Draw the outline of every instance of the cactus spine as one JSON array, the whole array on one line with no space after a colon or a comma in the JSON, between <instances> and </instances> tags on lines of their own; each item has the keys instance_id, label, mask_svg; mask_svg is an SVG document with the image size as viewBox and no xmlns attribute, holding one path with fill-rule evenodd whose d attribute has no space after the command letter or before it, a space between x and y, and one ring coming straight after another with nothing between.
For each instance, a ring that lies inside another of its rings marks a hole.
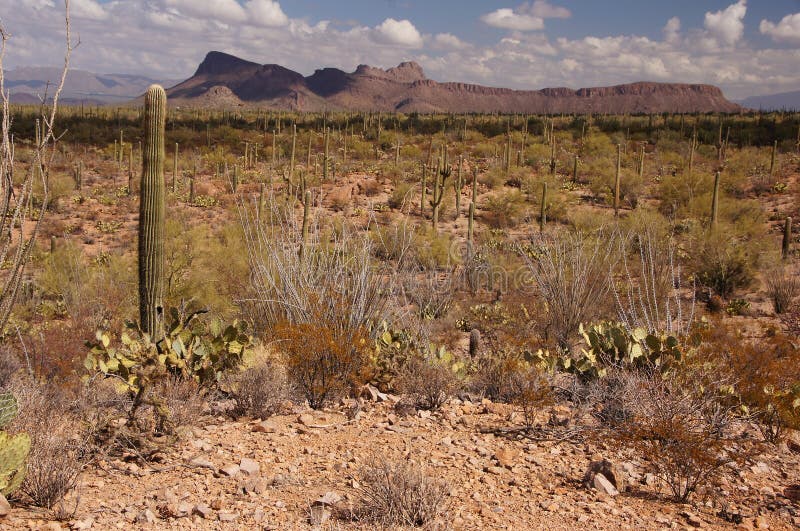
<instances>
[{"instance_id":1,"label":"cactus spine","mask_svg":"<svg viewBox=\"0 0 800 531\"><path fill-rule=\"evenodd\" d=\"M153 85L148 90L145 97L143 162L142 166L138 253L139 293L140 318L142 330L154 337L160 337L163 308L162 300L163 292L165 202L164 166L165 152L164 140L166 108L166 93L160 85Z\"/></svg>"},{"instance_id":2,"label":"cactus spine","mask_svg":"<svg viewBox=\"0 0 800 531\"><path fill-rule=\"evenodd\" d=\"M719 187L721 174L718 170L715 175L713 191L712 199L711 214L711 226L715 227L718 219L718 215Z\"/></svg>"},{"instance_id":3,"label":"cactus spine","mask_svg":"<svg viewBox=\"0 0 800 531\"><path fill-rule=\"evenodd\" d=\"M614 215L619 216L620 193L620 182L621 166L622 148L621 144L617 144L617 159L615 179L614 190L614 200L613 204L614 210Z\"/></svg>"},{"instance_id":4,"label":"cactus spine","mask_svg":"<svg viewBox=\"0 0 800 531\"><path fill-rule=\"evenodd\" d=\"M790 255L791 238L792 226L792 217L787 217L785 221L782 245L782 257L784 260L788 260Z\"/></svg>"}]
</instances>

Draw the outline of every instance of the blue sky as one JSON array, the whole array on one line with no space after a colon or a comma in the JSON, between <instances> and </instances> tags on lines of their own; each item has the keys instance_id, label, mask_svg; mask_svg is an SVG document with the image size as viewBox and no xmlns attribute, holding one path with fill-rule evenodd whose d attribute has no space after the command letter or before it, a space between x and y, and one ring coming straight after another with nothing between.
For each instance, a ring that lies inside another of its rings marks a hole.
<instances>
[{"instance_id":1,"label":"blue sky","mask_svg":"<svg viewBox=\"0 0 800 531\"><path fill-rule=\"evenodd\" d=\"M73 26L82 43L73 57L73 66L97 72L146 74L163 80L189 77L208 50L226 51L260 63L278 63L307 75L325 65L352 71L360 62L387 68L407 59L419 62L432 79L531 89L553 86L598 86L645 80L719 84L730 98L800 89L800 0L617 1L541 0L522 1L426 0L72 0ZM63 0L0 0L0 18L14 36L6 60L7 66L58 65Z\"/></svg>"}]
</instances>

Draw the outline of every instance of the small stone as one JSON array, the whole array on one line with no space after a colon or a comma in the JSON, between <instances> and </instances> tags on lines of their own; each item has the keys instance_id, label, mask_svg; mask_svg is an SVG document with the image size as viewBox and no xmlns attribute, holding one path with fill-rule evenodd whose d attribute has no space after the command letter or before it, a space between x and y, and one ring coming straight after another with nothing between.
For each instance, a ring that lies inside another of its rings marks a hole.
<instances>
[{"instance_id":1,"label":"small stone","mask_svg":"<svg viewBox=\"0 0 800 531\"><path fill-rule=\"evenodd\" d=\"M494 455L494 458L500 466L510 469L518 462L521 455L520 451L515 448L507 447L497 450Z\"/></svg>"},{"instance_id":2,"label":"small stone","mask_svg":"<svg viewBox=\"0 0 800 531\"><path fill-rule=\"evenodd\" d=\"M253 425L252 430L253 432L262 433L277 433L277 427L273 421L267 420L257 422L257 423Z\"/></svg>"},{"instance_id":3,"label":"small stone","mask_svg":"<svg viewBox=\"0 0 800 531\"><path fill-rule=\"evenodd\" d=\"M198 515L203 519L207 519L211 516L213 511L209 506L204 503L200 503L195 506L192 512Z\"/></svg>"},{"instance_id":4,"label":"small stone","mask_svg":"<svg viewBox=\"0 0 800 531\"><path fill-rule=\"evenodd\" d=\"M313 425L316 423L315 420L313 416L309 414L300 414L297 420L302 424L308 427Z\"/></svg>"},{"instance_id":5,"label":"small stone","mask_svg":"<svg viewBox=\"0 0 800 531\"><path fill-rule=\"evenodd\" d=\"M326 506L322 505L313 505L310 510L310 515L309 519L310 523L314 526L321 526L329 520L331 516L331 512Z\"/></svg>"},{"instance_id":6,"label":"small stone","mask_svg":"<svg viewBox=\"0 0 800 531\"><path fill-rule=\"evenodd\" d=\"M768 522L764 517L760 516L754 519L754 527L757 529L769 529L770 527Z\"/></svg>"},{"instance_id":7,"label":"small stone","mask_svg":"<svg viewBox=\"0 0 800 531\"><path fill-rule=\"evenodd\" d=\"M427 410L419 410L417 414L419 418L424 419L429 419L431 416L431 411Z\"/></svg>"},{"instance_id":8,"label":"small stone","mask_svg":"<svg viewBox=\"0 0 800 531\"><path fill-rule=\"evenodd\" d=\"M504 470L502 467L494 466L490 466L485 468L485 471L495 475L502 475Z\"/></svg>"},{"instance_id":9,"label":"small stone","mask_svg":"<svg viewBox=\"0 0 800 531\"><path fill-rule=\"evenodd\" d=\"M238 519L238 514L232 512L224 511L220 511L217 516L220 522L232 522Z\"/></svg>"},{"instance_id":10,"label":"small stone","mask_svg":"<svg viewBox=\"0 0 800 531\"><path fill-rule=\"evenodd\" d=\"M681 514L686 520L689 525L696 528L702 528L705 524L703 520L698 516L688 511L683 511Z\"/></svg>"},{"instance_id":11,"label":"small stone","mask_svg":"<svg viewBox=\"0 0 800 531\"><path fill-rule=\"evenodd\" d=\"M611 496L615 496L619 494L618 489L601 473L595 473L592 486L597 490Z\"/></svg>"},{"instance_id":12,"label":"small stone","mask_svg":"<svg viewBox=\"0 0 800 531\"><path fill-rule=\"evenodd\" d=\"M91 529L94 523L94 519L91 515L81 520L74 521L70 523L70 528L73 530L84 530Z\"/></svg>"},{"instance_id":13,"label":"small stone","mask_svg":"<svg viewBox=\"0 0 800 531\"><path fill-rule=\"evenodd\" d=\"M768 474L771 470L769 466L763 461L760 461L751 467L751 471L755 474Z\"/></svg>"},{"instance_id":14,"label":"small stone","mask_svg":"<svg viewBox=\"0 0 800 531\"><path fill-rule=\"evenodd\" d=\"M249 478L240 482L238 486L239 492L246 494L252 493L253 494L263 494L267 489L267 483L264 479L256 477L257 478Z\"/></svg>"},{"instance_id":15,"label":"small stone","mask_svg":"<svg viewBox=\"0 0 800 531\"><path fill-rule=\"evenodd\" d=\"M194 466L204 468L208 468L214 471L215 467L212 462L203 456L199 456L191 460L189 463Z\"/></svg>"},{"instance_id":16,"label":"small stone","mask_svg":"<svg viewBox=\"0 0 800 531\"><path fill-rule=\"evenodd\" d=\"M314 502L314 505L326 505L331 506L339 503L342 499L340 495L332 491L328 491Z\"/></svg>"},{"instance_id":17,"label":"small stone","mask_svg":"<svg viewBox=\"0 0 800 531\"><path fill-rule=\"evenodd\" d=\"M190 515L193 510L193 506L189 503L184 501L177 504L176 516L181 517L185 517Z\"/></svg>"},{"instance_id":18,"label":"small stone","mask_svg":"<svg viewBox=\"0 0 800 531\"><path fill-rule=\"evenodd\" d=\"M154 513L149 509L145 509L145 510L141 512L137 515L135 519L137 523L153 523L156 521L156 517Z\"/></svg>"},{"instance_id":19,"label":"small stone","mask_svg":"<svg viewBox=\"0 0 800 531\"><path fill-rule=\"evenodd\" d=\"M240 470L244 473L250 476L258 475L260 472L260 464L256 461L252 459L247 458L243 458L239 465Z\"/></svg>"},{"instance_id":20,"label":"small stone","mask_svg":"<svg viewBox=\"0 0 800 531\"><path fill-rule=\"evenodd\" d=\"M595 486L594 476L598 474L602 474L606 480L610 482L617 492L626 491L626 475L622 468L618 466L606 459L592 461L589 466L584 476L584 484L589 487Z\"/></svg>"},{"instance_id":21,"label":"small stone","mask_svg":"<svg viewBox=\"0 0 800 531\"><path fill-rule=\"evenodd\" d=\"M784 490L784 496L789 499L795 501L800 501L800 484L796 484L788 486Z\"/></svg>"},{"instance_id":22,"label":"small stone","mask_svg":"<svg viewBox=\"0 0 800 531\"><path fill-rule=\"evenodd\" d=\"M236 476L240 471L239 465L233 464L220 468L220 472L230 477Z\"/></svg>"},{"instance_id":23,"label":"small stone","mask_svg":"<svg viewBox=\"0 0 800 531\"><path fill-rule=\"evenodd\" d=\"M9 503L5 497L1 492L0 494L0 518L7 516L11 512L11 507Z\"/></svg>"}]
</instances>

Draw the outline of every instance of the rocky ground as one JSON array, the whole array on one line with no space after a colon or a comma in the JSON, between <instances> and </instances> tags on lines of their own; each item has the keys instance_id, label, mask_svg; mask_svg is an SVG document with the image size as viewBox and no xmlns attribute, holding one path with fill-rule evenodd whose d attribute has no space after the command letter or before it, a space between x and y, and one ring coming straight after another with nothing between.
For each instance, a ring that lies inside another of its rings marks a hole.
<instances>
[{"instance_id":1,"label":"rocky ground","mask_svg":"<svg viewBox=\"0 0 800 531\"><path fill-rule=\"evenodd\" d=\"M492 429L519 425L519 415L510 405L453 400L437 412L417 411L403 417L395 408L392 396L364 402L355 418L347 407L321 412L298 410L263 421L234 421L209 415L201 427L193 428L153 462L121 459L101 461L83 474L79 488L68 498L66 507L78 507L72 517L51 521L52 515L17 506L0 522L2 529L372 529L376 524L347 518L365 488L360 473L365 463L408 460L426 466L429 475L447 482L446 513L432 529L730 529L788 529L800 526L800 504L794 484L800 483L800 436L792 432L787 442L728 474L714 489L715 494L694 497L692 506L672 503L643 463L620 454L610 445L585 440L547 441ZM583 483L589 464L606 458L605 477L590 478L591 487ZM555 418L564 413L563 405L550 411ZM614 482L623 490L619 494L610 482Z\"/></svg>"}]
</instances>

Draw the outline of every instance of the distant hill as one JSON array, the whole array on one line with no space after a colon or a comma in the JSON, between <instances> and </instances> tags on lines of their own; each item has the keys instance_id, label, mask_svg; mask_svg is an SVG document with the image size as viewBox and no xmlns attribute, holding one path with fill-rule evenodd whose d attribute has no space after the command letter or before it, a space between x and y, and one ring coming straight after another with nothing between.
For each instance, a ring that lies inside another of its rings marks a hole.
<instances>
[{"instance_id":1,"label":"distant hill","mask_svg":"<svg viewBox=\"0 0 800 531\"><path fill-rule=\"evenodd\" d=\"M105 104L112 103L124 103L144 93L149 85L157 82L170 86L178 82L174 80L156 80L143 76L120 74L97 74L80 70L69 70L62 95L62 102L67 103ZM26 67L5 71L5 88L11 92L11 101L15 103L38 103L45 92L51 97L55 86L60 79L62 69L43 67Z\"/></svg>"},{"instance_id":2,"label":"distant hill","mask_svg":"<svg viewBox=\"0 0 800 531\"><path fill-rule=\"evenodd\" d=\"M737 102L744 107L751 109L768 111L775 110L800 110L800 91L787 92L769 95L757 96L749 97Z\"/></svg>"},{"instance_id":3,"label":"distant hill","mask_svg":"<svg viewBox=\"0 0 800 531\"><path fill-rule=\"evenodd\" d=\"M442 83L427 79L419 64L407 62L386 70L361 64L352 74L333 68L324 68L307 77L279 65L272 64L262 65L220 52L209 52L192 77L168 90L171 101L179 105L209 107L258 106L280 109L315 111L331 109L412 112L489 112L568 113L739 112L740 106L726 99L719 88L709 85L641 82L610 87L573 89L565 88L549 88L535 91L515 90L462 83Z\"/></svg>"}]
</instances>

